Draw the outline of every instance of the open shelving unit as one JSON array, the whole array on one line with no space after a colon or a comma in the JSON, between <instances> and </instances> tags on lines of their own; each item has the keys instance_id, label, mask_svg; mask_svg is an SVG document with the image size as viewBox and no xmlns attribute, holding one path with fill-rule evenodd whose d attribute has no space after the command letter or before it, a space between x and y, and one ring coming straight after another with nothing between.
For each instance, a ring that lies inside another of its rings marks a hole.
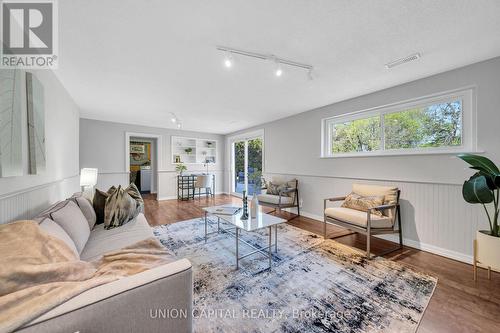
<instances>
[{"instance_id":1,"label":"open shelving unit","mask_svg":"<svg viewBox=\"0 0 500 333\"><path fill-rule=\"evenodd\" d=\"M171 155L171 160L173 164L183 163L186 164L204 164L207 160L211 163L217 163L217 140L172 136L171 139L172 144Z\"/></svg>"}]
</instances>

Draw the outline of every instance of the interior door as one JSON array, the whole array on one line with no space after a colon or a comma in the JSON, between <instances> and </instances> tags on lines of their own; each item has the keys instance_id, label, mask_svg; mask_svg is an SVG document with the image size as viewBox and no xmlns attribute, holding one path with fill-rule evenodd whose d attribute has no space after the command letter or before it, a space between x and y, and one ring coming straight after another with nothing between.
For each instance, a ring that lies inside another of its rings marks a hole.
<instances>
[{"instance_id":1,"label":"interior door","mask_svg":"<svg viewBox=\"0 0 500 333\"><path fill-rule=\"evenodd\" d=\"M263 164L263 142L262 137L255 137L242 140L233 141L232 148L233 173L232 175L233 181L232 194L238 196L242 196L242 192L246 191L248 195L258 194L261 193L261 183Z\"/></svg>"}]
</instances>

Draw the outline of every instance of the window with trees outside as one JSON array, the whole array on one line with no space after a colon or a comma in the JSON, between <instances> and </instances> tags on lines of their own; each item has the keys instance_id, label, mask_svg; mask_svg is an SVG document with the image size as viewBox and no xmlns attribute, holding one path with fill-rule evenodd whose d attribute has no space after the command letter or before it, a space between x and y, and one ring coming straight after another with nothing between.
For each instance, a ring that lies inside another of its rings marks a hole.
<instances>
[{"instance_id":1,"label":"window with trees outside","mask_svg":"<svg viewBox=\"0 0 500 333\"><path fill-rule=\"evenodd\" d=\"M323 157L334 157L364 155L387 155L421 153L439 153L473 149L473 139L472 90L470 89L451 94L441 95L393 105L326 119L323 120Z\"/></svg>"}]
</instances>

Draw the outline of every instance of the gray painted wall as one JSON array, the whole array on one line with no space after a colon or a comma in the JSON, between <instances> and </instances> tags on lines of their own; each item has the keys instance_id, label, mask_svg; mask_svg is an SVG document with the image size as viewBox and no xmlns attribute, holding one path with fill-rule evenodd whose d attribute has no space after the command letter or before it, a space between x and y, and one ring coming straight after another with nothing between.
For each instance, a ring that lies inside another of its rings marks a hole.
<instances>
[{"instance_id":1,"label":"gray painted wall","mask_svg":"<svg viewBox=\"0 0 500 333\"><path fill-rule=\"evenodd\" d=\"M478 148L496 162L500 164L500 132L497 127L500 122L500 57L461 68L313 110L228 135L228 141L231 136L259 129L265 129L265 172L268 176L281 175L299 178L305 215L322 219L323 198L347 193L353 182L389 183L399 185L403 190L402 197L405 211L404 235L410 245L470 262L474 229L487 227L487 221L478 207L466 204L461 197L460 186L471 173L463 162L449 154L438 155L335 158L321 159L321 119L460 88L473 86L476 90L477 126L478 130L477 141ZM230 163L229 146L226 142L226 191L229 191Z\"/></svg>"},{"instance_id":2,"label":"gray painted wall","mask_svg":"<svg viewBox=\"0 0 500 333\"><path fill-rule=\"evenodd\" d=\"M98 188L106 189L113 184L129 185L129 174L126 169L126 158L125 145L127 132L157 135L161 136L160 144L161 150L158 159L158 179L159 183L158 194L159 200L176 198L176 179L175 164L171 163L171 136L180 136L209 139L214 139L218 141L217 157L219 162L209 165L209 171L216 174L216 193L224 190L223 168L224 164L224 136L220 135L171 129L149 127L85 119L80 119L80 167L93 167L99 169ZM199 172L206 171L202 164L187 165L188 171Z\"/></svg>"},{"instance_id":3,"label":"gray painted wall","mask_svg":"<svg viewBox=\"0 0 500 333\"><path fill-rule=\"evenodd\" d=\"M25 72L22 71L21 109L23 113L22 121L23 125L22 133L23 147L23 176L6 178L0 178L0 223L8 222L15 219L24 218L30 218L48 205L62 199L79 190L79 109L52 71L46 70L33 71L33 73L44 86L45 116L46 154L46 170L36 175L28 175L28 146Z\"/></svg>"}]
</instances>

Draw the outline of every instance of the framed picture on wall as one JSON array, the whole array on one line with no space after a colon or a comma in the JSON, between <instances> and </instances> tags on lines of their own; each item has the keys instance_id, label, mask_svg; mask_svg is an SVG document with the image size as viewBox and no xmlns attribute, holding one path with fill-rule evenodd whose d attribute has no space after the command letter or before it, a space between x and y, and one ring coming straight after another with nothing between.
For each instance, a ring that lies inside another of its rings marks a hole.
<instances>
[{"instance_id":1,"label":"framed picture on wall","mask_svg":"<svg viewBox=\"0 0 500 333\"><path fill-rule=\"evenodd\" d=\"M144 154L145 152L145 145L141 143L142 144L130 144L130 153L133 154Z\"/></svg>"},{"instance_id":2,"label":"framed picture on wall","mask_svg":"<svg viewBox=\"0 0 500 333\"><path fill-rule=\"evenodd\" d=\"M29 174L39 174L45 170L46 162L45 137L45 128L44 89L42 84L32 73L26 72L26 79L27 104L28 118L28 141L29 163Z\"/></svg>"}]
</instances>

